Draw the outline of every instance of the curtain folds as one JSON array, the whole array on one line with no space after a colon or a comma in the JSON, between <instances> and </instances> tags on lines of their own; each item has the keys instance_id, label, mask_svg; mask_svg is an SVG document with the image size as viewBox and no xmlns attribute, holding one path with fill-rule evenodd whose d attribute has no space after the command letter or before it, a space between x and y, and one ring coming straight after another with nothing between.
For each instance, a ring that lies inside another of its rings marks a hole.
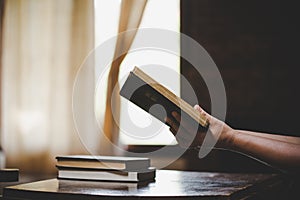
<instances>
[{"instance_id":1,"label":"curtain folds","mask_svg":"<svg viewBox=\"0 0 300 200\"><path fill-rule=\"evenodd\" d=\"M0 168L5 168L5 155L3 151L2 144L2 136L1 132L2 122L2 37L3 27L4 9L4 5L5 1L4 0L0 0Z\"/></svg>"},{"instance_id":2,"label":"curtain folds","mask_svg":"<svg viewBox=\"0 0 300 200\"><path fill-rule=\"evenodd\" d=\"M5 1L4 0L0 0L0 129L1 127L1 122L2 122L1 118L2 114L1 110L2 110L1 102L2 96L2 89L1 91L2 87L2 43L3 27L4 11L4 5ZM2 141L1 130L0 133L0 151L2 151L2 144L1 139Z\"/></svg>"},{"instance_id":3,"label":"curtain folds","mask_svg":"<svg viewBox=\"0 0 300 200\"><path fill-rule=\"evenodd\" d=\"M126 56L126 53L119 56L122 52L127 52L130 48L136 34L143 15L147 0L122 0L118 32L121 33L125 32L124 34L119 34L117 39L116 48L114 53L114 57L108 77L107 93L106 100L105 120L104 125L104 133L108 140L117 145L118 141L119 128L117 123L120 117L120 98L119 94L113 92L114 89L119 90L118 78L119 74L119 69L121 64L123 60ZM101 154L113 154L113 148L111 144L101 144L105 146L101 148ZM115 115L113 115L112 110L112 106L114 106ZM126 32L128 30L133 30L129 32Z\"/></svg>"},{"instance_id":4,"label":"curtain folds","mask_svg":"<svg viewBox=\"0 0 300 200\"><path fill-rule=\"evenodd\" d=\"M8 167L17 167L24 171L41 172L55 172L55 156L59 154L81 153L85 151L75 130L72 115L72 91L74 78L83 60L94 47L94 25L93 0L45 0L41 1L35 0L6 0L3 33L3 37L2 106L2 124L3 144L7 157Z\"/></svg>"},{"instance_id":5,"label":"curtain folds","mask_svg":"<svg viewBox=\"0 0 300 200\"><path fill-rule=\"evenodd\" d=\"M88 153L81 143L73 122L72 109L72 92L74 79L81 64L89 53L94 47L94 0L45 0L41 1L35 0L10 0L5 2L5 12L2 33L2 72L1 81L2 85L1 100L1 130L3 146L6 153L8 167L18 167L21 171L38 172L55 172L55 156L62 154L77 154ZM118 81L119 67L126 55L117 56L121 52L127 52L130 48L140 23L147 0L122 0L121 7L119 33L129 30L135 30L118 38L114 55L114 59L109 74L107 91L104 129L106 137L117 143L119 129L111 113L111 102L119 108L120 104L119 96L112 96L112 92L115 86L118 87ZM85 96L84 91L91 91L89 87L94 74L90 72L86 79L88 83L82 85L83 96ZM104 148L106 152L113 153L110 144L108 148ZM82 102L82 110L85 110L86 102Z\"/></svg>"}]
</instances>

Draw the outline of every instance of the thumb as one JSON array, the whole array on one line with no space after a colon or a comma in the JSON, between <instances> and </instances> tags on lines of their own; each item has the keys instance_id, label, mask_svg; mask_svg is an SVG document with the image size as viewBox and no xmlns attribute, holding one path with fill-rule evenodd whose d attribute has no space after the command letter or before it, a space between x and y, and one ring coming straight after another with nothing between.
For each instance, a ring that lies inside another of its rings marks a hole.
<instances>
[{"instance_id":1,"label":"thumb","mask_svg":"<svg viewBox=\"0 0 300 200\"><path fill-rule=\"evenodd\" d=\"M199 105L195 105L194 108L195 109L200 112L200 114L206 117L210 116L205 110L204 112L204 108L203 110Z\"/></svg>"}]
</instances>

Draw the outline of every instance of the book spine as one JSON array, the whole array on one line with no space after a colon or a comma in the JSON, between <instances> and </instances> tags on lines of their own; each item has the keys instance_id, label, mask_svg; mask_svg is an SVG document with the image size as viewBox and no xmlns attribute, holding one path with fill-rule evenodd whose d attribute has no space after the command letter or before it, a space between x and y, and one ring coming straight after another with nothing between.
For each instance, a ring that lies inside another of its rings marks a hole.
<instances>
[{"instance_id":1,"label":"book spine","mask_svg":"<svg viewBox=\"0 0 300 200\"><path fill-rule=\"evenodd\" d=\"M148 172L149 170L150 164L150 160L146 160L148 161L130 161L126 162L126 167L125 171L129 171L144 172Z\"/></svg>"}]
</instances>

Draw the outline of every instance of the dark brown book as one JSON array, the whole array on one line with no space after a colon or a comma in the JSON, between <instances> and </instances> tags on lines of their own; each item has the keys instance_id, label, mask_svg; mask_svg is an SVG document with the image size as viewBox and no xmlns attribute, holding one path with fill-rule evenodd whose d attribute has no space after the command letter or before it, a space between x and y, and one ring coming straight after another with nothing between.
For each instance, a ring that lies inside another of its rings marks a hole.
<instances>
[{"instance_id":1,"label":"dark brown book","mask_svg":"<svg viewBox=\"0 0 300 200\"><path fill-rule=\"evenodd\" d=\"M0 169L0 182L14 182L19 180L19 169Z\"/></svg>"},{"instance_id":2,"label":"dark brown book","mask_svg":"<svg viewBox=\"0 0 300 200\"><path fill-rule=\"evenodd\" d=\"M121 89L120 95L124 97L132 102L164 123L166 115L172 117L171 112L175 111L181 114L182 117L193 120L203 128L207 128L209 124L207 118L194 109L192 106L176 95L142 71L142 70L137 67L135 67L130 73L127 79ZM165 110L164 112L159 106L152 106L157 104L161 105Z\"/></svg>"}]
</instances>

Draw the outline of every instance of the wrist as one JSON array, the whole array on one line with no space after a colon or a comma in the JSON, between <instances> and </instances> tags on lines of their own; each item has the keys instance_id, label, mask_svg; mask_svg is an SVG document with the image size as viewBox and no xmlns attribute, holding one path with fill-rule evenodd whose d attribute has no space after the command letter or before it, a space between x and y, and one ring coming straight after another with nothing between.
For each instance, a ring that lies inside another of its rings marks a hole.
<instances>
[{"instance_id":1,"label":"wrist","mask_svg":"<svg viewBox=\"0 0 300 200\"><path fill-rule=\"evenodd\" d=\"M234 129L233 129L224 123L223 127L220 134L219 138L216 145L218 145L215 147L227 149L231 149L233 145L234 137L234 131L235 133Z\"/></svg>"}]
</instances>

